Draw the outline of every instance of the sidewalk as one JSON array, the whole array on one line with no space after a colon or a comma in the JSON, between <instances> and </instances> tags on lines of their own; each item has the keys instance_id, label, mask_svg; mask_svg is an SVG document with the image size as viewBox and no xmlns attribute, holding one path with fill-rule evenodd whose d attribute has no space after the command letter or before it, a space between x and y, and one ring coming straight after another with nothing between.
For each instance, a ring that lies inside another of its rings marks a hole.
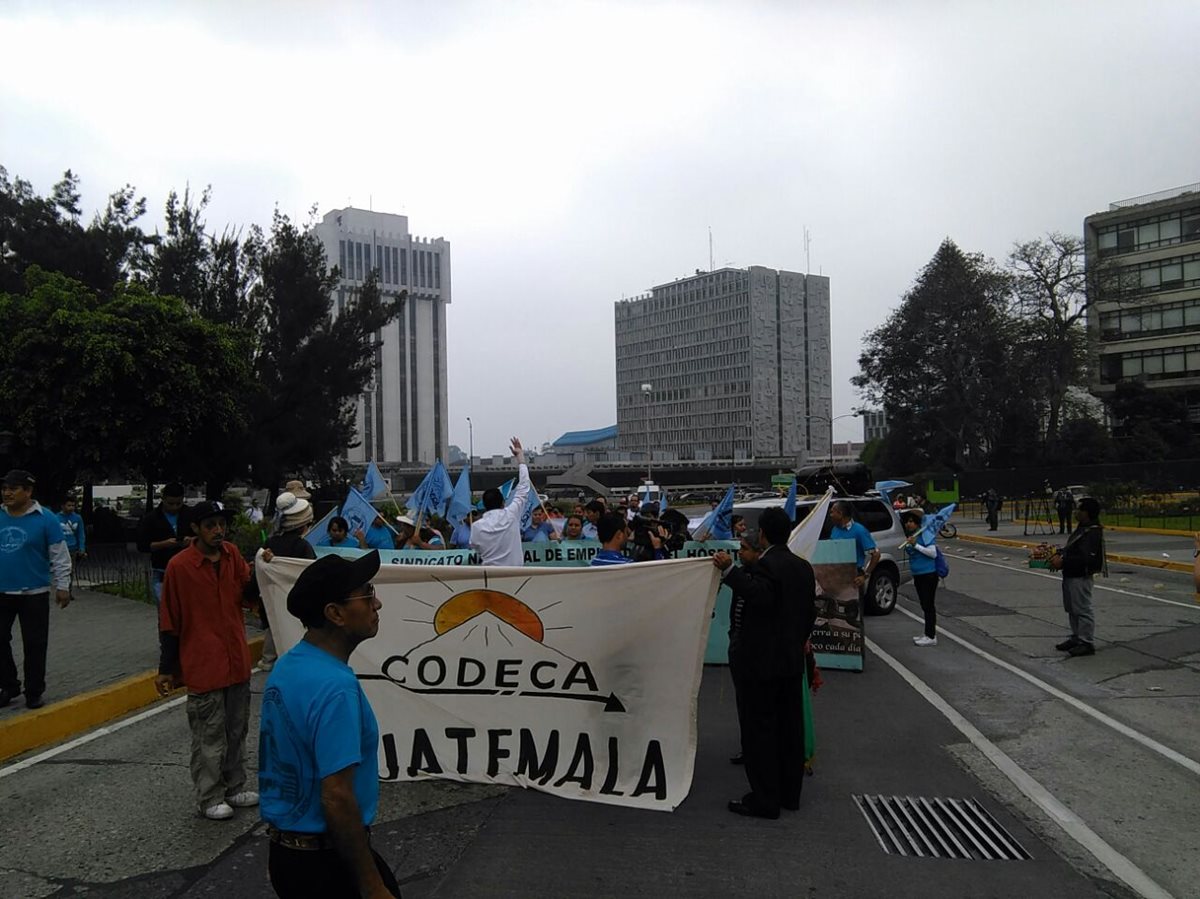
<instances>
[{"instance_id":1,"label":"sidewalk","mask_svg":"<svg viewBox=\"0 0 1200 899\"><path fill-rule=\"evenodd\" d=\"M51 601L47 672L46 707L35 712L26 708L24 694L0 710L0 761L59 740L129 712L158 699L151 682L158 665L158 620L155 606L116 596L76 587L73 600L64 610ZM13 624L12 647L19 674L22 670L23 652L19 623ZM259 636L257 628L247 627L248 637ZM257 658L256 647L252 645L252 657Z\"/></svg>"}]
</instances>

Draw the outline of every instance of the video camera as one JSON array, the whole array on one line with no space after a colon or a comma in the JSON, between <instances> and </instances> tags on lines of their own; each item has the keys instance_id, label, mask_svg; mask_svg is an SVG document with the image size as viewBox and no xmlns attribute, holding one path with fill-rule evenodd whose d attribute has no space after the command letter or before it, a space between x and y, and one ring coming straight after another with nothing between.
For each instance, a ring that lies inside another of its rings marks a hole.
<instances>
[{"instance_id":1,"label":"video camera","mask_svg":"<svg viewBox=\"0 0 1200 899\"><path fill-rule=\"evenodd\" d=\"M653 518L637 515L629 523L632 547L630 554L634 561L648 561L657 558L651 534L658 538L663 550L673 553L681 549L686 541L686 534L680 533L670 523Z\"/></svg>"}]
</instances>

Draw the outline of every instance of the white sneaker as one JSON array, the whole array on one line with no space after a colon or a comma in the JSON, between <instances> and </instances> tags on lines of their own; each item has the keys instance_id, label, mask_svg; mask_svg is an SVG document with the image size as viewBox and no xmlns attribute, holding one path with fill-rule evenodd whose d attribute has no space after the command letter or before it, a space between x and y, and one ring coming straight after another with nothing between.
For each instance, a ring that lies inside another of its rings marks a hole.
<instances>
[{"instance_id":1,"label":"white sneaker","mask_svg":"<svg viewBox=\"0 0 1200 899\"><path fill-rule=\"evenodd\" d=\"M230 806L237 808L247 808L259 805L259 794L254 791L243 791L226 797L225 802Z\"/></svg>"},{"instance_id":2,"label":"white sneaker","mask_svg":"<svg viewBox=\"0 0 1200 899\"><path fill-rule=\"evenodd\" d=\"M936 637L931 638L921 635L923 636L914 639L914 643L918 646L924 647L937 645L937 641Z\"/></svg>"},{"instance_id":3,"label":"white sneaker","mask_svg":"<svg viewBox=\"0 0 1200 899\"><path fill-rule=\"evenodd\" d=\"M921 635L914 636L912 639L914 643L919 644L922 640L926 639L924 635L920 634Z\"/></svg>"},{"instance_id":4,"label":"white sneaker","mask_svg":"<svg viewBox=\"0 0 1200 899\"><path fill-rule=\"evenodd\" d=\"M219 802L203 810L203 816L211 820L225 820L233 817L234 811L232 807L225 802Z\"/></svg>"}]
</instances>

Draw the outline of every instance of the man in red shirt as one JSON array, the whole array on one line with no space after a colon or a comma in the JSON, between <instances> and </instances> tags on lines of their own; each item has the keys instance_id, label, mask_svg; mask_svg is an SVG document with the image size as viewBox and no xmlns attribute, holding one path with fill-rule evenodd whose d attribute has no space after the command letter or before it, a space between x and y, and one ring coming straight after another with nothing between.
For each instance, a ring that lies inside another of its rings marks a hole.
<instances>
[{"instance_id":1,"label":"man in red shirt","mask_svg":"<svg viewBox=\"0 0 1200 899\"><path fill-rule=\"evenodd\" d=\"M204 501L188 511L192 538L188 546L170 559L164 575L160 617L162 655L156 685L162 695L181 685L188 688L187 712L192 735L190 767L200 814L215 821L233 817L233 809L258 805L258 792L246 789L245 746L249 720L251 659L246 640L242 611L252 572L235 545L224 540L228 516L220 502Z\"/></svg>"}]
</instances>

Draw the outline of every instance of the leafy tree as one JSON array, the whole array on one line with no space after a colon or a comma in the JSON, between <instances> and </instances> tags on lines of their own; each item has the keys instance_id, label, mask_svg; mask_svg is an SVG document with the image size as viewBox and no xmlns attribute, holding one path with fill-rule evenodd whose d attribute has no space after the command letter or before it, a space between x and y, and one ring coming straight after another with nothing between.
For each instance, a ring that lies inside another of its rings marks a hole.
<instances>
[{"instance_id":1,"label":"leafy tree","mask_svg":"<svg viewBox=\"0 0 1200 899\"><path fill-rule=\"evenodd\" d=\"M1028 359L1042 382L1039 395L1044 396L1047 404L1046 443L1053 443L1058 433L1068 389L1083 380L1086 341L1083 326L1083 318L1089 307L1088 274L1085 264L1083 242L1080 238L1060 233L1051 233L1045 238L1016 244L1009 258L1009 267L1012 272L1016 312L1028 323L1028 346L1034 350Z\"/></svg>"},{"instance_id":2,"label":"leafy tree","mask_svg":"<svg viewBox=\"0 0 1200 899\"><path fill-rule=\"evenodd\" d=\"M25 271L25 291L19 294L0 294L0 314L8 325L8 339L0 345L0 398L13 413L8 422L16 437L11 456L39 474L42 497L54 501L81 477L87 479L134 470L150 480L179 476L179 460L194 455L220 453L219 445L208 441L210 435L236 429L241 418L240 396L250 378L246 340L236 329L206 321L178 300L154 296L138 284L118 285L114 296L106 299L76 280L32 266Z\"/></svg>"},{"instance_id":3,"label":"leafy tree","mask_svg":"<svg viewBox=\"0 0 1200 899\"><path fill-rule=\"evenodd\" d=\"M924 457L930 464L913 467L943 467L958 470L985 466L1020 415L1013 402L1018 401L1022 372L1012 365L1013 349L1022 339L1019 323L1008 313L1009 276L979 254L966 254L948 239L944 241L885 324L867 334L860 360L861 374L853 379L867 400L886 409L891 427L883 459L898 462L897 453L905 453L914 464Z\"/></svg>"},{"instance_id":4,"label":"leafy tree","mask_svg":"<svg viewBox=\"0 0 1200 899\"><path fill-rule=\"evenodd\" d=\"M20 178L10 181L6 170L0 166L0 291L16 293L24 289L24 272L34 264L46 271L59 272L83 284L102 296L112 296L118 284L141 273L145 264L147 248L152 241L135 223L145 214L145 199L138 197L129 185L110 195L104 212L96 215L90 225L82 226L78 176L68 170L46 198L37 195L29 182Z\"/></svg>"},{"instance_id":5,"label":"leafy tree","mask_svg":"<svg viewBox=\"0 0 1200 899\"><path fill-rule=\"evenodd\" d=\"M1051 445L1051 457L1061 464L1089 465L1106 463L1114 460L1115 450L1112 438L1105 426L1094 419L1085 417L1069 419L1063 422L1054 444Z\"/></svg>"},{"instance_id":6,"label":"leafy tree","mask_svg":"<svg viewBox=\"0 0 1200 899\"><path fill-rule=\"evenodd\" d=\"M1125 380L1117 384L1112 394L1105 398L1115 424L1114 435L1119 461L1154 461L1168 459L1192 458L1196 448L1196 439L1188 421L1186 400L1179 392L1150 388L1140 380Z\"/></svg>"},{"instance_id":7,"label":"leafy tree","mask_svg":"<svg viewBox=\"0 0 1200 899\"><path fill-rule=\"evenodd\" d=\"M356 400L373 378L377 343L382 328L400 314L405 295L389 300L379 289L376 272L372 272L360 291L349 296L335 317L330 307L330 297L338 279L336 270L328 267L322 243L310 229L301 229L276 210L270 234L254 243L258 253L251 260L259 276L250 293L251 302L260 303L264 313L263 326L258 330L254 366L260 397L251 410L251 464L257 483L278 485L288 473L330 474L331 462L354 441Z\"/></svg>"}]
</instances>

